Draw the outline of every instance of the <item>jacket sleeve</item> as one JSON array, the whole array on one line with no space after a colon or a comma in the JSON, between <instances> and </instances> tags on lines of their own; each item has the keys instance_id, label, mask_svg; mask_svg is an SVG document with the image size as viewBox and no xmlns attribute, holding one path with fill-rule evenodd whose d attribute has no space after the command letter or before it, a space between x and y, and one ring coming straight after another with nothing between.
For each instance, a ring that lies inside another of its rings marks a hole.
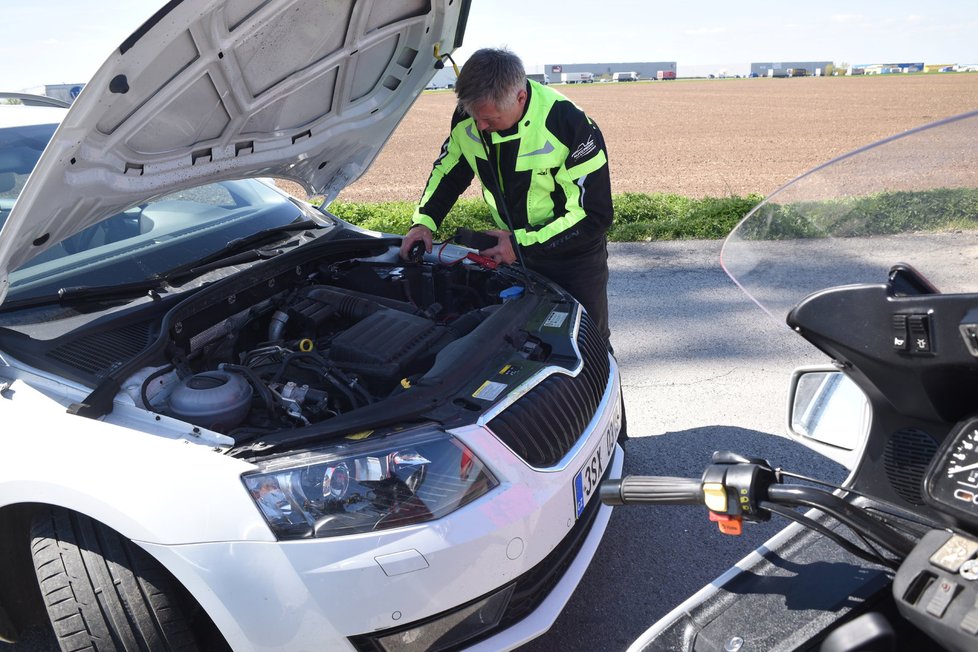
<instances>
[{"instance_id":1,"label":"jacket sleeve","mask_svg":"<svg viewBox=\"0 0 978 652\"><path fill-rule=\"evenodd\" d=\"M548 129L568 147L569 152L560 174L570 181L562 184L565 198L563 213L543 226L526 228L518 237L521 242L535 245L554 253L572 253L583 247L590 247L595 241L604 237L613 220L610 177L605 143L599 127L570 101L556 102L547 120Z\"/></svg>"},{"instance_id":2,"label":"jacket sleeve","mask_svg":"<svg viewBox=\"0 0 978 652\"><path fill-rule=\"evenodd\" d=\"M443 144L439 155L434 164L421 198L412 218L412 223L426 226L435 232L460 195L467 189L474 177L474 173L463 155L460 147L455 138L455 128L466 116L460 109L456 109L452 119L450 134Z\"/></svg>"}]
</instances>

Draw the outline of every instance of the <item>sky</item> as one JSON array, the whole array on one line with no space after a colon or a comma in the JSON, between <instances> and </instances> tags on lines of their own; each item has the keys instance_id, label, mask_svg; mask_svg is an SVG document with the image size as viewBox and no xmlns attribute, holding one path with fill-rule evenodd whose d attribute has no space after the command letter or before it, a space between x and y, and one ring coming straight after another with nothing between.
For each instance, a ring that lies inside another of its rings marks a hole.
<instances>
[{"instance_id":1,"label":"sky","mask_svg":"<svg viewBox=\"0 0 978 652\"><path fill-rule=\"evenodd\" d=\"M753 61L829 61L852 64L909 62L978 64L978 0L866 0L799 2L785 0L510 0L473 0L464 45L455 53L459 64L476 48L507 46L519 55L528 67L554 63L677 61L681 75L684 66L748 64ZM5 29L0 44L0 90L21 90L46 84L86 82L117 45L163 4L165 0L0 0L0 19Z\"/></svg>"}]
</instances>

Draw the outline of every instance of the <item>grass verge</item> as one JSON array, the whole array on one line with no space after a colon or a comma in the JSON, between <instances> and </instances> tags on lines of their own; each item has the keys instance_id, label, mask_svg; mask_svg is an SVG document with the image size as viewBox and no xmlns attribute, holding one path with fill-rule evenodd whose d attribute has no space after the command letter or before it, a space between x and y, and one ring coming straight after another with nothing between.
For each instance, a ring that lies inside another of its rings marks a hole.
<instances>
[{"instance_id":1,"label":"grass verge","mask_svg":"<svg viewBox=\"0 0 978 652\"><path fill-rule=\"evenodd\" d=\"M615 221L608 235L610 241L636 241L694 239L718 239L724 237L763 197L758 195L695 199L673 194L655 194L623 193L613 197ZM405 233L410 226L415 203L404 201L373 203L356 203L337 201L330 205L329 212L347 221L367 229L390 233ZM488 209L482 199L460 199L441 225L441 232L452 234L459 226L481 231L493 227Z\"/></svg>"},{"instance_id":2,"label":"grass verge","mask_svg":"<svg viewBox=\"0 0 978 652\"><path fill-rule=\"evenodd\" d=\"M939 189L911 192L891 192L826 200L818 202L772 203L766 204L758 218L744 229L743 237L753 239L818 238L830 234L836 237L883 235L910 232L934 232L978 227L978 189ZM608 235L609 240L623 242L695 239L721 239L764 198L760 195L696 199L674 194L621 193L613 197L615 221ZM404 201L377 203L333 202L328 211L345 220L365 228L393 234L405 233L410 226L415 203ZM460 199L443 222L440 235L452 234L459 226L481 231L493 227L489 212L482 199Z\"/></svg>"}]
</instances>

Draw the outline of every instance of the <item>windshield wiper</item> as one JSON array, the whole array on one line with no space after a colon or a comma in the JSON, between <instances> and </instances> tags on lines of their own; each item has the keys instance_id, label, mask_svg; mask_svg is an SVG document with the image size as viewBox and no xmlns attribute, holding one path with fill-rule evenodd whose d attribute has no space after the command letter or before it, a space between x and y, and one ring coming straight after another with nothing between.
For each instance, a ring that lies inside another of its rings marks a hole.
<instances>
[{"instance_id":1,"label":"windshield wiper","mask_svg":"<svg viewBox=\"0 0 978 652\"><path fill-rule=\"evenodd\" d=\"M17 299L5 300L0 308L0 312L10 311L23 308L57 304L66 305L83 301L101 300L106 301L129 299L137 298L143 295L163 289L167 284L165 279L159 278L151 278L128 283L103 286L80 286L59 288L58 293Z\"/></svg>"},{"instance_id":2,"label":"windshield wiper","mask_svg":"<svg viewBox=\"0 0 978 652\"><path fill-rule=\"evenodd\" d=\"M224 247L201 258L175 267L159 275L159 277L168 281L185 277L196 276L209 270L273 257L281 253L283 249L263 249L253 248L258 244L277 238L280 234L289 232L323 228L321 224L311 219L300 221L268 228L228 242Z\"/></svg>"},{"instance_id":3,"label":"windshield wiper","mask_svg":"<svg viewBox=\"0 0 978 652\"><path fill-rule=\"evenodd\" d=\"M64 305L85 301L100 300L105 301L133 299L152 291L162 290L171 285L180 285L176 280L194 277L214 269L275 257L285 250L278 248L259 249L254 246L288 232L323 228L323 224L311 219L299 221L268 228L238 239L229 241L224 247L201 258L138 281L104 286L77 286L60 288L57 293L18 299L6 299L0 307L0 313L23 308L57 304Z\"/></svg>"}]
</instances>

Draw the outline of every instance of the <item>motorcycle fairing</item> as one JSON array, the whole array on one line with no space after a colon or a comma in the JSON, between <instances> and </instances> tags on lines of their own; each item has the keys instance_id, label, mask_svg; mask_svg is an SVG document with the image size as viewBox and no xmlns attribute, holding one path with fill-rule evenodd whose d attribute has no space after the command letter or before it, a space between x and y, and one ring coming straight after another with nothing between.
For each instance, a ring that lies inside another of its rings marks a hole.
<instances>
[{"instance_id":1,"label":"motorcycle fairing","mask_svg":"<svg viewBox=\"0 0 978 652\"><path fill-rule=\"evenodd\" d=\"M780 650L813 649L839 624L874 610L894 609L889 589L893 576L892 570L856 558L819 534L795 524L791 524L741 561L729 571L665 616L630 647L629 652L660 650L699 652L735 649L739 638L742 650ZM832 527L830 519L818 518L822 524Z\"/></svg>"}]
</instances>

